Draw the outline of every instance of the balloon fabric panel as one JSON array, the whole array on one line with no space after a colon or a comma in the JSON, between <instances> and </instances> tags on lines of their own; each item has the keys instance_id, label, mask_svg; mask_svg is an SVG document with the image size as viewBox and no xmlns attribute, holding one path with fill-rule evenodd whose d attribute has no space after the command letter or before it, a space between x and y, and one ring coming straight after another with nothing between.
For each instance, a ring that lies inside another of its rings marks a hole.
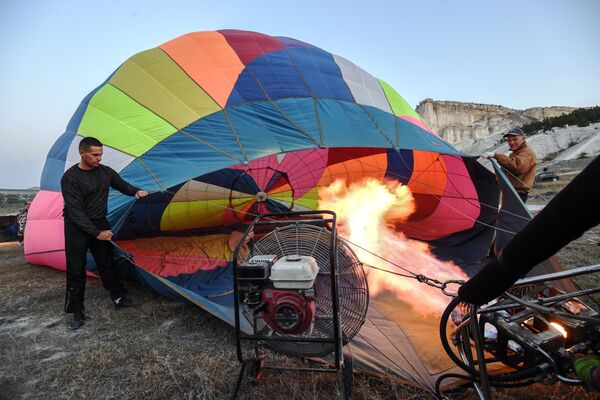
<instances>
[{"instance_id":1,"label":"balloon fabric panel","mask_svg":"<svg viewBox=\"0 0 600 400\"><path fill-rule=\"evenodd\" d=\"M193 32L172 40L160 46L182 69L192 79L218 104L224 107L239 75L245 67L234 50L220 32Z\"/></svg>"},{"instance_id":2,"label":"balloon fabric panel","mask_svg":"<svg viewBox=\"0 0 600 400\"><path fill-rule=\"evenodd\" d=\"M117 88L140 104L160 117L178 129L182 129L193 122L205 116L221 110L220 106L194 81L161 49L155 48L137 54L125 62L116 72L110 80L109 83Z\"/></svg>"}]
</instances>

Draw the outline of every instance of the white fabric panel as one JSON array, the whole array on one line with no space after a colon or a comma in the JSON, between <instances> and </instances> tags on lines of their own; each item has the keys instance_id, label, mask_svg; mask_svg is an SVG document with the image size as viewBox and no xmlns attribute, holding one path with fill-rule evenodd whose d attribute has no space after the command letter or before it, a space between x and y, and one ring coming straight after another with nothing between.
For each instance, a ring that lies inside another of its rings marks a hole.
<instances>
[{"instance_id":1,"label":"white fabric panel","mask_svg":"<svg viewBox=\"0 0 600 400\"><path fill-rule=\"evenodd\" d=\"M377 79L350 61L337 55L333 55L335 61L340 68L342 75L357 103L375 107L389 113L393 113L382 88Z\"/></svg>"},{"instance_id":2,"label":"white fabric panel","mask_svg":"<svg viewBox=\"0 0 600 400\"><path fill-rule=\"evenodd\" d=\"M135 158L132 156L124 153L111 147L104 145L103 148L103 155L102 164L108 166L118 172L119 172L132 162ZM76 135L70 145L67 153L65 165L65 171L72 166L80 162L80 157L78 147L82 137L78 135Z\"/></svg>"},{"instance_id":3,"label":"white fabric panel","mask_svg":"<svg viewBox=\"0 0 600 400\"><path fill-rule=\"evenodd\" d=\"M180 188L171 201L172 202L206 201L211 200L219 200L232 198L233 199L253 199L254 195L231 190L226 188L206 183L193 180L187 182Z\"/></svg>"}]
</instances>

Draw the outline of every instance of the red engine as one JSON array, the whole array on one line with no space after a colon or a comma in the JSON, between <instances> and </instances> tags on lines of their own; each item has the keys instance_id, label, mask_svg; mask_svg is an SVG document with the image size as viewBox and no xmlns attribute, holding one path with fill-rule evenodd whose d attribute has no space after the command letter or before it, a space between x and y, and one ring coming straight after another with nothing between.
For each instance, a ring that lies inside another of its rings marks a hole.
<instances>
[{"instance_id":1,"label":"red engine","mask_svg":"<svg viewBox=\"0 0 600 400\"><path fill-rule=\"evenodd\" d=\"M272 288L265 288L262 292L261 300L267 305L263 313L263 318L268 325L276 332L290 334L301 334L309 329L314 319L316 306L314 294L314 290L310 289L306 290L287 290Z\"/></svg>"}]
</instances>

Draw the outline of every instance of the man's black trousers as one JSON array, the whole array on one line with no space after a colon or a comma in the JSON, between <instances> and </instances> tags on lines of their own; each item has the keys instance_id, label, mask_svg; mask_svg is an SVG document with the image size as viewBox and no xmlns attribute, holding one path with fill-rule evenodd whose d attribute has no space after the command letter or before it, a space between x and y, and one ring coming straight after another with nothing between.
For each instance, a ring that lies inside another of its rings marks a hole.
<instances>
[{"instance_id":1,"label":"man's black trousers","mask_svg":"<svg viewBox=\"0 0 600 400\"><path fill-rule=\"evenodd\" d=\"M72 313L84 310L84 299L86 280L87 251L89 249L94 259L104 287L110 294L111 299L115 300L124 295L127 291L119 280L118 268L113 264L113 245L108 241L99 240L81 230L77 225L65 218L64 224L67 279L67 285L65 305L65 312ZM92 221L99 229L108 230L110 226L106 220Z\"/></svg>"}]
</instances>

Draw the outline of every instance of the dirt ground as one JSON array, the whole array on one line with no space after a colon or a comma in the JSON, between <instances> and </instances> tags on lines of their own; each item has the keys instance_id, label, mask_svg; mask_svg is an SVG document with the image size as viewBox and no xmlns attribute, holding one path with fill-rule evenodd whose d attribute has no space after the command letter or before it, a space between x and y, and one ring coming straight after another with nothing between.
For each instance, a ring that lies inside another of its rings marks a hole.
<instances>
[{"instance_id":1,"label":"dirt ground","mask_svg":"<svg viewBox=\"0 0 600 400\"><path fill-rule=\"evenodd\" d=\"M235 355L234 331L229 325L195 307L178 303L151 293L134 284L130 285L131 296L138 305L130 309L114 311L106 293L98 280L90 279L87 286L86 309L91 318L81 330L74 332L67 330L67 320L63 312L65 274L49 268L28 265L24 260L21 246L17 243L0 243L0 374L0 399L224 399L230 396L240 367ZM303 374L291 372L280 373L267 371L258 386L246 388L238 398L259 400L310 399L340 399L337 383L332 374ZM432 393L386 380L355 374L354 399L433 399ZM568 399L592 399L598 396L581 388L556 384L551 386L537 385L519 389L493 390L493 398L501 400ZM596 264L600 264L600 227L597 227L560 251L559 257L565 268ZM568 172L581 170L590 160L575 161L552 166L558 173L568 173L557 182L537 185L535 195L527 204L544 204L573 177ZM472 388L464 387L446 394L452 400L476 398ZM577 285L584 288L600 286L600 274L574 279ZM270 360L288 365L297 365L303 361L270 354ZM585 301L600 311L600 295Z\"/></svg>"},{"instance_id":2,"label":"dirt ground","mask_svg":"<svg viewBox=\"0 0 600 400\"><path fill-rule=\"evenodd\" d=\"M0 243L0 399L222 399L229 398L239 367L235 354L233 328L195 307L178 303L152 294L135 285L130 286L133 298L139 306L115 312L99 280L89 279L85 305L91 318L81 330L73 333L66 328L67 320L61 311L64 299L64 273L48 268L29 265L24 262L21 245L14 243ZM339 398L337 383L332 374L308 374L267 372L258 386L246 388L240 399L322 399ZM426 391L384 380L356 374L354 399L432 399L432 395ZM596 396L579 388L557 385L549 386L538 385L522 389L494 390L494 399L592 399ZM565 254L567 258L584 252L586 261L600 262L600 246L582 242L570 246ZM448 394L450 399L475 399L472 389L462 388ZM280 356L273 360L291 365L300 362ZM593 281L581 282L582 286L598 286L600 278Z\"/></svg>"},{"instance_id":3,"label":"dirt ground","mask_svg":"<svg viewBox=\"0 0 600 400\"><path fill-rule=\"evenodd\" d=\"M0 384L0 399L224 399L230 396L240 367L235 355L234 328L195 307L178 303L156 295L134 284L130 285L131 294L138 306L115 312L99 280L87 280L86 308L91 318L81 330L74 332L67 330L67 320L62 311L64 296L64 273L48 268L29 265L25 262L21 245L17 243L0 243ZM245 388L239 399L340 399L337 383L332 374L310 374L266 372L258 386ZM354 399L433 399L429 392L386 380L355 374ZM590 399L598 397L582 388L556 384L551 386L539 385L518 389L493 390L493 399ZM600 227L596 227L560 251L559 258L565 268L596 264L600 264ZM562 175L558 182L537 184L527 204L544 204L563 188L590 160L574 160L553 165L552 169ZM471 387L463 387L447 393L449 399L477 399ZM575 283L583 288L600 286L600 274L575 279ZM288 365L297 365L303 361L280 356L269 356L271 360ZM600 295L584 300L591 306L600 311Z\"/></svg>"}]
</instances>

